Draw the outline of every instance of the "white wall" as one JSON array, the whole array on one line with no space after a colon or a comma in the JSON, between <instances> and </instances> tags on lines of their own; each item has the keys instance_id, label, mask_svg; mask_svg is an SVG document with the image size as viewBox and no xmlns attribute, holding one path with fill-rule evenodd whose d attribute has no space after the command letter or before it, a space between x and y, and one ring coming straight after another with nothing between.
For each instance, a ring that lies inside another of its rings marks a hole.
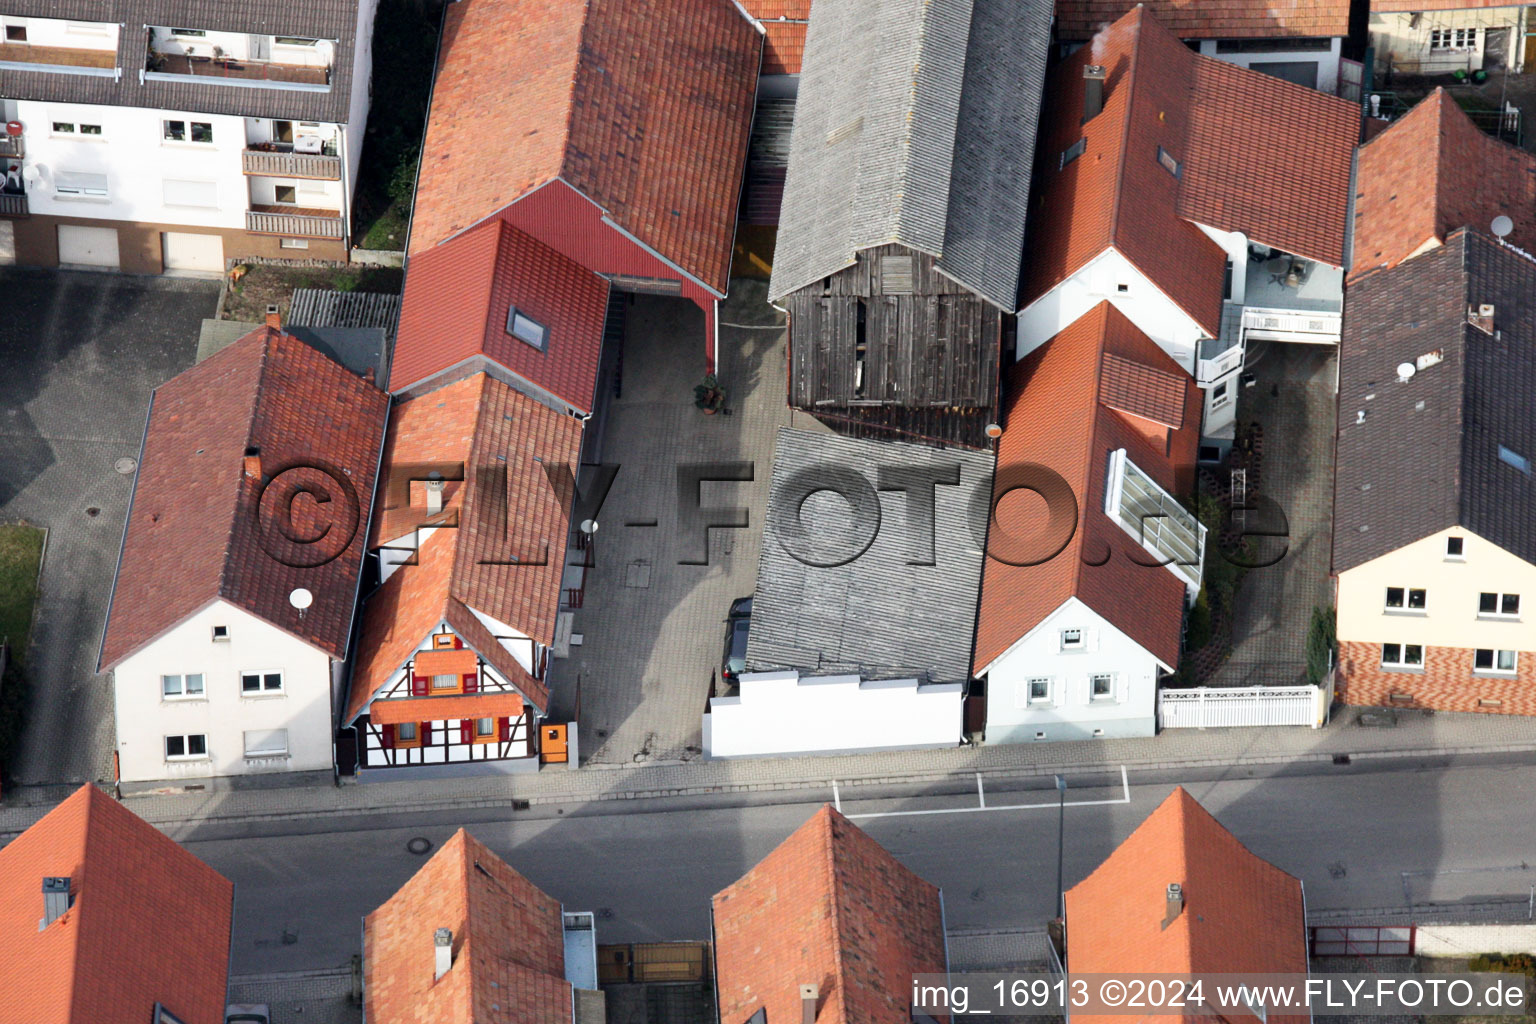
<instances>
[{"instance_id":1,"label":"white wall","mask_svg":"<svg viewBox=\"0 0 1536 1024\"><path fill-rule=\"evenodd\" d=\"M409 691L406 666L406 661L393 669L387 681L376 690L375 694L388 693L396 687L406 684L401 695L408 695ZM481 671L488 680L504 688L522 692L515 684L482 658ZM453 629L445 622L440 622L432 631L422 637L415 652L434 650L432 637L437 634L455 635ZM482 693L487 688L482 687ZM415 656L414 651L410 658Z\"/></svg>"},{"instance_id":2,"label":"white wall","mask_svg":"<svg viewBox=\"0 0 1536 1024\"><path fill-rule=\"evenodd\" d=\"M704 753L708 757L741 757L955 746L961 741L963 688L960 684L919 685L915 680L863 681L857 676L802 677L795 671L742 674L739 696L710 699L710 711L703 716Z\"/></svg>"},{"instance_id":3,"label":"white wall","mask_svg":"<svg viewBox=\"0 0 1536 1024\"><path fill-rule=\"evenodd\" d=\"M983 671L987 685L987 743L1000 743L1149 736L1155 733L1156 684L1162 669L1156 658L1079 599L1073 596ZM1107 672L1116 676L1113 700L1092 700L1090 694L1090 676ZM1046 676L1053 679L1049 704L1030 704L1028 697L1028 680ZM1061 630L1083 629L1086 641L1082 650L1062 651Z\"/></svg>"},{"instance_id":4,"label":"white wall","mask_svg":"<svg viewBox=\"0 0 1536 1024\"><path fill-rule=\"evenodd\" d=\"M1217 40L1201 40L1199 52L1206 56L1243 67L1251 67L1256 64L1283 62L1316 62L1318 66L1317 90L1332 94L1337 92L1342 39L1335 37L1324 41L1322 48L1305 50L1283 50L1268 52L1218 52Z\"/></svg>"},{"instance_id":5,"label":"white wall","mask_svg":"<svg viewBox=\"0 0 1536 1024\"><path fill-rule=\"evenodd\" d=\"M1100 302L1108 300L1192 376L1194 372L1197 342L1206 332L1116 249L1109 248L1058 286L1018 313L1017 359L1021 359L1052 338Z\"/></svg>"},{"instance_id":6,"label":"white wall","mask_svg":"<svg viewBox=\"0 0 1536 1024\"><path fill-rule=\"evenodd\" d=\"M1415 951L1418 955L1429 956L1469 958L1486 953L1536 953L1536 923L1526 924L1419 924L1415 931Z\"/></svg>"},{"instance_id":7,"label":"white wall","mask_svg":"<svg viewBox=\"0 0 1536 1024\"><path fill-rule=\"evenodd\" d=\"M1337 628L1339 640L1368 643L1409 643L1440 647L1499 649L1521 651L1536 651L1536 566L1466 530L1451 527L1339 574L1337 593ZM1478 618L1478 598L1484 592L1520 594L1520 619ZM1385 609L1386 587L1420 588L1426 590L1424 613ZM1463 536L1464 560L1445 558L1447 536Z\"/></svg>"},{"instance_id":8,"label":"white wall","mask_svg":"<svg viewBox=\"0 0 1536 1024\"><path fill-rule=\"evenodd\" d=\"M1511 69L1518 70L1523 66L1526 32L1524 8L1517 6L1422 12L1418 17L1410 13L1372 13L1369 18L1369 36L1379 67L1385 70L1393 60L1423 62L1422 69L1427 73L1447 73L1458 68L1475 70L1484 67L1485 29L1510 28L1507 57ZM1469 49L1431 49L1431 32L1435 29L1478 28L1475 45Z\"/></svg>"},{"instance_id":9,"label":"white wall","mask_svg":"<svg viewBox=\"0 0 1536 1024\"><path fill-rule=\"evenodd\" d=\"M265 48L266 54L260 58L274 63L310 67L327 67L333 63L335 51L335 41L321 39L313 46L281 44L275 42L273 36L208 30L199 23L153 28L152 51L161 53L183 55L212 56L214 47L219 47L222 56L238 60L258 59L251 56L254 49ZM177 36L172 34L171 28L204 29L206 34L202 36Z\"/></svg>"},{"instance_id":10,"label":"white wall","mask_svg":"<svg viewBox=\"0 0 1536 1024\"><path fill-rule=\"evenodd\" d=\"M31 18L6 15L0 17L0 25L24 25L27 30L27 45L108 51L115 54L118 46L118 25L112 22L80 21L46 18Z\"/></svg>"},{"instance_id":11,"label":"white wall","mask_svg":"<svg viewBox=\"0 0 1536 1024\"><path fill-rule=\"evenodd\" d=\"M345 159L347 163L348 182L356 182L364 145L366 124L371 100L373 26L377 8L377 0L360 0L353 68L352 91L349 103L348 122L345 129Z\"/></svg>"},{"instance_id":12,"label":"white wall","mask_svg":"<svg viewBox=\"0 0 1536 1024\"><path fill-rule=\"evenodd\" d=\"M32 214L211 227L242 228L248 203L241 159L246 134L243 117L158 111L141 108L17 101L18 120L24 124L27 150L24 168L38 170L39 181L28 183L29 204ZM212 207L165 204L165 180L212 183L217 205ZM107 178L108 198L61 196L54 191L61 173L104 174ZM212 124L212 143L174 142L163 139L165 119ZM51 126L58 121L77 126L75 135L54 133ZM102 135L88 136L77 133L79 124L101 125Z\"/></svg>"},{"instance_id":13,"label":"white wall","mask_svg":"<svg viewBox=\"0 0 1536 1024\"><path fill-rule=\"evenodd\" d=\"M262 620L223 601L216 601L113 669L121 780L128 782L251 774L260 772L319 770L332 768L331 661L326 654ZM244 731L287 729L289 757L248 762L244 755ZM207 736L208 758L194 761L166 761L164 736L189 733ZM202 699L167 700L162 697L161 674L203 673L206 689ZM281 695L242 696L239 677L240 672L277 669L285 674ZM212 641L212 626L228 626L229 641Z\"/></svg>"}]
</instances>

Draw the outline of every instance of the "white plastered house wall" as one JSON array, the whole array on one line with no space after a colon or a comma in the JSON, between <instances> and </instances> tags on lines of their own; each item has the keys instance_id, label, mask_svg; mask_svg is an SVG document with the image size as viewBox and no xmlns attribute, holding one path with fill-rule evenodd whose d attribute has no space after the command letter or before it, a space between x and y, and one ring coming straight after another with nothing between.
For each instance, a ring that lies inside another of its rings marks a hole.
<instances>
[{"instance_id":1,"label":"white plastered house wall","mask_svg":"<svg viewBox=\"0 0 1536 1024\"><path fill-rule=\"evenodd\" d=\"M1393 643L1439 647L1526 651L1536 651L1536 566L1463 528L1453 526L1338 574L1337 592L1337 636L1342 641L1374 644ZM1479 596L1484 592L1520 595L1520 612L1517 616L1479 615ZM1424 609L1411 609L1405 592L1402 609L1386 607L1387 587L1424 590ZM1451 537L1463 538L1461 558L1447 557L1447 539Z\"/></svg>"},{"instance_id":2,"label":"white plastered house wall","mask_svg":"<svg viewBox=\"0 0 1536 1024\"><path fill-rule=\"evenodd\" d=\"M987 683L986 742L1003 743L1153 736L1156 731L1157 682L1162 673L1173 670L1074 595L978 673ZM1108 695L1093 697L1093 678L1111 676ZM1031 695L1031 681L1046 680L1046 698ZM1071 644L1073 630L1081 640Z\"/></svg>"},{"instance_id":3,"label":"white plastered house wall","mask_svg":"<svg viewBox=\"0 0 1536 1024\"><path fill-rule=\"evenodd\" d=\"M223 600L215 600L113 667L120 781L133 782L244 775L280 771L332 770L332 660L326 652ZM205 736L206 756L168 757L165 739L169 736ZM281 672L281 689L242 693L241 674ZM181 676L182 696L166 697L162 676ZM202 694L186 695L188 674L202 675ZM225 627L228 639L214 639L214 626Z\"/></svg>"},{"instance_id":4,"label":"white plastered house wall","mask_svg":"<svg viewBox=\"0 0 1536 1024\"><path fill-rule=\"evenodd\" d=\"M1390 66L1409 73L1444 74L1458 69L1472 71L1486 68L1493 62L1487 45L1489 31L1504 32L1507 68L1513 71L1523 71L1526 39L1530 26L1529 9L1519 6L1413 12L1371 12L1367 30L1378 68L1384 73Z\"/></svg>"}]
</instances>

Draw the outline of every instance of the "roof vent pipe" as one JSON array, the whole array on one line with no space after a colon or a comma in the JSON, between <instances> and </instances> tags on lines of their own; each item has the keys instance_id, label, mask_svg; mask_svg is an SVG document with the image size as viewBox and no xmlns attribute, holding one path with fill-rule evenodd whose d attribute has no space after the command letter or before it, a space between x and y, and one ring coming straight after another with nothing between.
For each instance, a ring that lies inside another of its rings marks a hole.
<instances>
[{"instance_id":1,"label":"roof vent pipe","mask_svg":"<svg viewBox=\"0 0 1536 1024\"><path fill-rule=\"evenodd\" d=\"M1098 115L1103 110L1104 85L1107 75L1104 65L1089 64L1084 67L1085 92L1083 122L1085 123Z\"/></svg>"},{"instance_id":2,"label":"roof vent pipe","mask_svg":"<svg viewBox=\"0 0 1536 1024\"><path fill-rule=\"evenodd\" d=\"M437 928L434 934L434 947L435 961L434 980L440 980L452 966L453 958L452 948L453 936L451 929L445 928Z\"/></svg>"}]
</instances>

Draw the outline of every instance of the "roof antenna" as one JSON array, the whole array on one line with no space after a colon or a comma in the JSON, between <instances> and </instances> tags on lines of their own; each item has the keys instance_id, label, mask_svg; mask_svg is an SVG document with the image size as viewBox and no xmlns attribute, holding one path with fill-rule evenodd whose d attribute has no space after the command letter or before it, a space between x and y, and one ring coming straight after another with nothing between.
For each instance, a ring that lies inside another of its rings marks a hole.
<instances>
[{"instance_id":1,"label":"roof antenna","mask_svg":"<svg viewBox=\"0 0 1536 1024\"><path fill-rule=\"evenodd\" d=\"M1498 215L1491 222L1491 230L1501 244L1507 245L1506 238L1513 230L1514 224L1508 215Z\"/></svg>"}]
</instances>

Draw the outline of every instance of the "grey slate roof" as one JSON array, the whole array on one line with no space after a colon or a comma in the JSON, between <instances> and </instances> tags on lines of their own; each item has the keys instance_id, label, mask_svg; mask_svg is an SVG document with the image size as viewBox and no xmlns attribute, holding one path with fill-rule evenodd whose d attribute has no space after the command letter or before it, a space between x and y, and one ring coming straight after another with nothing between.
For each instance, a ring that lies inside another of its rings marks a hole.
<instances>
[{"instance_id":1,"label":"grey slate roof","mask_svg":"<svg viewBox=\"0 0 1536 1024\"><path fill-rule=\"evenodd\" d=\"M795 111L794 131L770 290L775 301L852 263L857 250L896 242L939 258L939 269L1003 309L1015 309L1035 137L1049 41L1052 6L1049 0L817 0L812 10Z\"/></svg>"},{"instance_id":2,"label":"grey slate roof","mask_svg":"<svg viewBox=\"0 0 1536 1024\"><path fill-rule=\"evenodd\" d=\"M854 439L832 433L779 429L746 658L748 671L794 668L806 673L857 672L868 678L913 678L934 683L967 680L982 567L987 499L991 494L993 455L966 449L941 450L918 444ZM909 559L927 557L927 531L909 524L908 496L900 490L878 491L879 527L867 551L843 565L809 565L790 551L809 552L815 561L831 561L852 553L849 506L834 494L821 492L796 505L802 491L791 484L803 472L825 485L839 474L856 473L875 489L883 469L950 467L957 468L959 484L934 486L933 565L909 565ZM973 498L981 494L980 524L971 525ZM795 537L797 522L806 529L804 542Z\"/></svg>"},{"instance_id":3,"label":"grey slate roof","mask_svg":"<svg viewBox=\"0 0 1536 1024\"><path fill-rule=\"evenodd\" d=\"M1499 458L1501 445L1536 463L1536 260L1466 229L1454 233L1442 247L1352 284L1347 296L1341 349L1333 565L1341 573L1443 529L1460 526L1530 562L1536 562L1536 479ZM1444 361L1417 371L1406 384L1398 381L1395 367L1438 349ZM1468 323L1468 308L1493 304L1494 337Z\"/></svg>"},{"instance_id":4,"label":"grey slate roof","mask_svg":"<svg viewBox=\"0 0 1536 1024\"><path fill-rule=\"evenodd\" d=\"M119 23L118 77L0 68L0 96L10 99L116 105L200 113L266 117L346 123L350 105L359 0L4 0L3 13L15 16ZM145 26L176 27L336 40L330 89L326 92L232 86L187 76L185 82L140 81L140 72L146 65L149 41Z\"/></svg>"}]
</instances>

